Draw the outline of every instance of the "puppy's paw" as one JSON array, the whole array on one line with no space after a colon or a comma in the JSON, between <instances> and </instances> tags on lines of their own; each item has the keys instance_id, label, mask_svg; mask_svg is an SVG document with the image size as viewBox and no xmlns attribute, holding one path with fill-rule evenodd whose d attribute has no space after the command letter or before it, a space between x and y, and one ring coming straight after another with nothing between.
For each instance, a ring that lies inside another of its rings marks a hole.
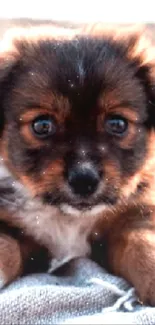
<instances>
[{"instance_id":1,"label":"puppy's paw","mask_svg":"<svg viewBox=\"0 0 155 325\"><path fill-rule=\"evenodd\" d=\"M5 274L6 273L2 271L4 270L0 270L0 289L2 289L7 283L7 278Z\"/></svg>"},{"instance_id":2,"label":"puppy's paw","mask_svg":"<svg viewBox=\"0 0 155 325\"><path fill-rule=\"evenodd\" d=\"M131 280L131 283L135 286L139 299L142 303L146 305L150 305L155 307L155 240L154 235L153 233L149 233L145 230L145 235L143 235L144 237L139 238L139 242L134 246L132 248L132 252L130 249L130 257L128 251L128 256L124 262L124 263L128 264L128 273L129 271L130 276L129 280ZM126 261L130 261L129 265L128 262ZM130 272L129 270L130 267Z\"/></svg>"},{"instance_id":3,"label":"puppy's paw","mask_svg":"<svg viewBox=\"0 0 155 325\"><path fill-rule=\"evenodd\" d=\"M143 278L143 275L141 278L141 285L140 285L136 288L138 297L139 297L139 302L142 304L149 305L153 307L155 307L155 269L154 267L154 272L152 272L152 275L149 271L147 276Z\"/></svg>"},{"instance_id":4,"label":"puppy's paw","mask_svg":"<svg viewBox=\"0 0 155 325\"><path fill-rule=\"evenodd\" d=\"M22 262L21 255L20 247L17 241L11 237L7 235L4 234L0 234L0 289L11 282L20 275L21 271L21 266Z\"/></svg>"},{"instance_id":5,"label":"puppy's paw","mask_svg":"<svg viewBox=\"0 0 155 325\"><path fill-rule=\"evenodd\" d=\"M135 217L132 224L130 223L131 230L128 226L125 230L122 226L122 233L117 228L117 236L111 236L109 243L108 250L109 248L108 255L109 264L113 273L124 278L135 288L140 302L146 305L150 305L155 307L155 244L154 221L154 215L153 217L153 221L151 226L150 218L148 223L142 223L142 221ZM137 224L135 220L138 220Z\"/></svg>"}]
</instances>

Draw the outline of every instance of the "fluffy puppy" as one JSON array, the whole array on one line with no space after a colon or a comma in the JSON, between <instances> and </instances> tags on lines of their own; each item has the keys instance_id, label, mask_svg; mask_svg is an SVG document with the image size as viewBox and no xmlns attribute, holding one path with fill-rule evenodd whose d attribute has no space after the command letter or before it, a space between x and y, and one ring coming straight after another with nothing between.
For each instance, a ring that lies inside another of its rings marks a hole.
<instances>
[{"instance_id":1,"label":"fluffy puppy","mask_svg":"<svg viewBox=\"0 0 155 325\"><path fill-rule=\"evenodd\" d=\"M125 278L135 287L140 298L143 302L155 305L155 210L154 206L155 194L155 81L155 52L152 45L145 40L141 32L118 30L98 26L77 31L58 29L48 26L13 31L4 37L0 49L0 143L1 157L0 180L0 219L2 223L0 239L0 272L2 285L6 284L22 273L25 262L37 245L43 245L48 251L49 256L52 261L50 269L52 271L72 258L89 255L91 251L91 243L94 241L102 243L101 256L110 271ZM16 228L15 234L11 233L10 227Z\"/></svg>"}]
</instances>

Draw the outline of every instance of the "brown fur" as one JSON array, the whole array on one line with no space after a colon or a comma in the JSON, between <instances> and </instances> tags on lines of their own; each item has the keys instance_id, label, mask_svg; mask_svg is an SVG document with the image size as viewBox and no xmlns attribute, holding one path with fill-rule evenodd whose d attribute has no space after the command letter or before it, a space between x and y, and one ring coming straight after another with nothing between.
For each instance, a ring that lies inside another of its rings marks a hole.
<instances>
[{"instance_id":1,"label":"brown fur","mask_svg":"<svg viewBox=\"0 0 155 325\"><path fill-rule=\"evenodd\" d=\"M1 108L4 115L1 138L1 155L12 176L17 182L21 192L23 203L18 206L0 214L0 219L11 227L16 227L24 232L25 237L30 236L33 241L46 247L51 257L63 261L90 253L89 239L105 242L104 259L109 270L115 274L122 276L134 285L140 298L146 303L155 305L155 279L154 275L155 259L155 243L154 239L155 215L154 205L155 195L155 115L153 111L155 100L155 51L153 46L145 36L145 31L106 28L99 24L79 30L68 30L50 27L37 27L11 31L2 41L0 49L0 96ZM7 258L0 253L0 262L5 272L4 283L8 283L20 273L25 260L33 250L33 244L27 245L27 240L22 244L21 238L13 238L2 236L2 245L0 240L0 251L5 247ZM83 170L92 168L99 177L99 183L94 193L88 197L81 197L75 194L69 184L69 173L76 166L82 166ZM56 125L57 131L55 135L45 140L36 137L30 127L35 118L48 113ZM120 115L128 121L128 132L122 137L109 135L106 128L106 122L111 114ZM12 253L16 268L11 269L8 260ZM105 59L104 69L102 63ZM101 52L105 47L105 53Z\"/></svg>"}]
</instances>

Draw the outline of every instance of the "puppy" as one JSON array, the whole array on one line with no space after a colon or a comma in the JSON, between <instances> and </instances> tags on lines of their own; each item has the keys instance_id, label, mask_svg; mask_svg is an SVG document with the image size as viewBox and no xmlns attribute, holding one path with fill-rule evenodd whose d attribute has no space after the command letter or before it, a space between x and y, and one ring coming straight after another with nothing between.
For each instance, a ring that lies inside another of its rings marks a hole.
<instances>
[{"instance_id":1,"label":"puppy","mask_svg":"<svg viewBox=\"0 0 155 325\"><path fill-rule=\"evenodd\" d=\"M51 26L16 30L9 33L0 44L0 143L1 157L0 180L0 219L2 223L0 238L0 265L1 287L23 273L26 259L41 245L47 249L51 263L49 271L53 271L64 263L76 257L90 255L92 241L101 243L101 259L105 259L105 264L112 273L123 277L135 287L140 299L145 303L155 305L155 215L155 92L155 51L149 40L145 39L142 32L104 28L100 26L88 27L82 30L69 30L57 29ZM17 229L13 236L12 229Z\"/></svg>"}]
</instances>

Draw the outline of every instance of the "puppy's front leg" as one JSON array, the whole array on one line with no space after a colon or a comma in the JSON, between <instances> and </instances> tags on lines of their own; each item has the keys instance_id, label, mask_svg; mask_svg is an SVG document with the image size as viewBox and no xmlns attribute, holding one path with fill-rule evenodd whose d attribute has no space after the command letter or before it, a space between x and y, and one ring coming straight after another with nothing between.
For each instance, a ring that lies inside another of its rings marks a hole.
<instances>
[{"instance_id":1,"label":"puppy's front leg","mask_svg":"<svg viewBox=\"0 0 155 325\"><path fill-rule=\"evenodd\" d=\"M1 288L12 281L21 274L22 266L22 257L21 252L20 245L17 240L6 234L1 233L3 234L0 234L0 288Z\"/></svg>"},{"instance_id":2,"label":"puppy's front leg","mask_svg":"<svg viewBox=\"0 0 155 325\"><path fill-rule=\"evenodd\" d=\"M141 221L136 218L131 220L128 218L127 222L124 224L121 222L116 225L116 231L110 234L108 240L108 262L110 270L115 274L125 278L127 280L134 286L140 299L144 303L149 304L155 307L155 223L154 221L155 217L155 213L149 220Z\"/></svg>"}]
</instances>

